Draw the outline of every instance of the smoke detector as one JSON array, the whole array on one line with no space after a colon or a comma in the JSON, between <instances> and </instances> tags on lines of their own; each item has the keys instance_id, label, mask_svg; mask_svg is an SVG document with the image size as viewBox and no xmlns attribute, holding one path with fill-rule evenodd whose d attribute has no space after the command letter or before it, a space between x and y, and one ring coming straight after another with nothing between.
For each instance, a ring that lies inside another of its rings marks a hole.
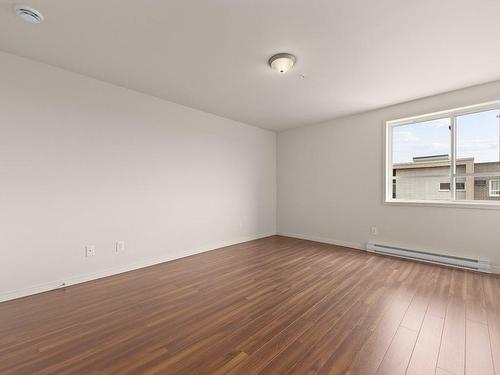
<instances>
[{"instance_id":1,"label":"smoke detector","mask_svg":"<svg viewBox=\"0 0 500 375\"><path fill-rule=\"evenodd\" d=\"M277 71L280 73L285 73L293 67L296 61L296 57L294 55L287 53L278 53L280 54L273 55L269 60L269 64L272 69Z\"/></svg>"},{"instance_id":2,"label":"smoke detector","mask_svg":"<svg viewBox=\"0 0 500 375\"><path fill-rule=\"evenodd\" d=\"M15 7L15 11L17 15L25 21L31 23L36 24L41 23L44 19L43 15L40 12L33 8L25 5L16 5Z\"/></svg>"}]
</instances>

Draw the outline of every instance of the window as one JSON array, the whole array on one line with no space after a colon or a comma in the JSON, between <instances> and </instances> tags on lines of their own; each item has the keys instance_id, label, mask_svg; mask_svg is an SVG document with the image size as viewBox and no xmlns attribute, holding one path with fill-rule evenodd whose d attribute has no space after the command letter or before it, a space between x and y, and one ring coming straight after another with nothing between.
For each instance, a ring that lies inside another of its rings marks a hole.
<instances>
[{"instance_id":1,"label":"window","mask_svg":"<svg viewBox=\"0 0 500 375\"><path fill-rule=\"evenodd\" d=\"M500 197L500 180L490 180L489 183L489 193L490 197Z\"/></svg>"},{"instance_id":2,"label":"window","mask_svg":"<svg viewBox=\"0 0 500 375\"><path fill-rule=\"evenodd\" d=\"M450 191L450 183L448 182L444 183L440 183L440 187L439 190L442 191ZM465 183L461 182L457 182L456 185L456 191L465 191Z\"/></svg>"},{"instance_id":3,"label":"window","mask_svg":"<svg viewBox=\"0 0 500 375\"><path fill-rule=\"evenodd\" d=\"M491 103L387 122L386 127L386 160L387 164L386 202L476 203L500 205L500 101Z\"/></svg>"}]
</instances>

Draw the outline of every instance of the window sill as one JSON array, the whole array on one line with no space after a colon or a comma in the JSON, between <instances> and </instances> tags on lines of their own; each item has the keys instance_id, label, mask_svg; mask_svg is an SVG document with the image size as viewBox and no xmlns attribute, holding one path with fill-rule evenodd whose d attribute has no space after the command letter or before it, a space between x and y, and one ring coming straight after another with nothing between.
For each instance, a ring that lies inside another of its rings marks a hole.
<instances>
[{"instance_id":1,"label":"window sill","mask_svg":"<svg viewBox=\"0 0 500 375\"><path fill-rule=\"evenodd\" d=\"M467 201L443 201L435 200L437 201L421 200L385 200L384 205L404 206L437 207L464 208L481 209L496 209L500 210L500 201L489 202L479 201L475 202Z\"/></svg>"}]
</instances>

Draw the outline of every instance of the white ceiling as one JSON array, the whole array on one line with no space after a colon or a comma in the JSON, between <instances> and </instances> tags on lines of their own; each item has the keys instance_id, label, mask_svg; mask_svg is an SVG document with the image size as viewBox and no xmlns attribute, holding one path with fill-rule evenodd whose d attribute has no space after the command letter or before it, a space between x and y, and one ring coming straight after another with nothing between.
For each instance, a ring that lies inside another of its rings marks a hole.
<instances>
[{"instance_id":1,"label":"white ceiling","mask_svg":"<svg viewBox=\"0 0 500 375\"><path fill-rule=\"evenodd\" d=\"M27 24L14 15L12 1L0 0L0 49L188 106L265 128L278 130L320 122L329 119L489 81L500 79L500 0L172 0L25 0L44 14L45 22L39 25ZM267 67L267 59L277 52L289 52L298 56L297 66L283 77Z\"/></svg>"}]
</instances>

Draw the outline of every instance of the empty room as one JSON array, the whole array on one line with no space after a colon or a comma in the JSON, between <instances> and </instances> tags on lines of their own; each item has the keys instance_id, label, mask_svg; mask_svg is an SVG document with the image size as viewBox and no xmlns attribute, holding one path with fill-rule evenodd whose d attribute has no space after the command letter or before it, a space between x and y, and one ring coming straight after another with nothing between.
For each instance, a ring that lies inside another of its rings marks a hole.
<instances>
[{"instance_id":1,"label":"empty room","mask_svg":"<svg viewBox=\"0 0 500 375\"><path fill-rule=\"evenodd\" d=\"M28 3L0 0L0 375L208 374L249 375L257 374L436 375L500 375L500 0L351 0L157 1L103 0L32 0Z\"/></svg>"}]
</instances>

